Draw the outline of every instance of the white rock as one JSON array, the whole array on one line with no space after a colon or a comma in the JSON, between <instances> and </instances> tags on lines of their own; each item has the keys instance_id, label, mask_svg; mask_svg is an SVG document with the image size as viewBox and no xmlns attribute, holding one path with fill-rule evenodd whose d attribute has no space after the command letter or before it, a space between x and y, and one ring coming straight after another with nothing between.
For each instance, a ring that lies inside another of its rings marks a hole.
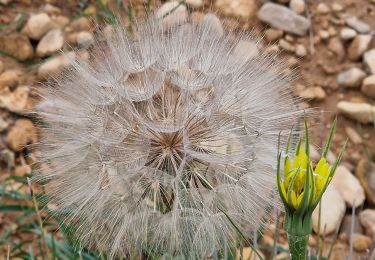
<instances>
[{"instance_id":1,"label":"white rock","mask_svg":"<svg viewBox=\"0 0 375 260\"><path fill-rule=\"evenodd\" d=\"M372 74L375 74L375 49L371 49L363 54L363 61L367 71Z\"/></svg>"},{"instance_id":2,"label":"white rock","mask_svg":"<svg viewBox=\"0 0 375 260\"><path fill-rule=\"evenodd\" d=\"M203 0L188 0L184 1L187 2L185 3L195 8L199 8L203 6Z\"/></svg>"},{"instance_id":3,"label":"white rock","mask_svg":"<svg viewBox=\"0 0 375 260\"><path fill-rule=\"evenodd\" d=\"M42 38L52 27L52 25L50 17L45 13L41 13L39 14L35 14L31 15L26 24L23 30L29 38L36 40L38 40Z\"/></svg>"},{"instance_id":4,"label":"white rock","mask_svg":"<svg viewBox=\"0 0 375 260\"><path fill-rule=\"evenodd\" d=\"M319 3L317 7L317 12L321 14L328 14L330 12L330 8L324 3Z\"/></svg>"},{"instance_id":5,"label":"white rock","mask_svg":"<svg viewBox=\"0 0 375 260\"><path fill-rule=\"evenodd\" d=\"M74 52L68 52L60 56L52 58L43 63L38 69L38 77L43 78L47 78L48 76L57 74L63 70L63 69L68 67L75 58L76 56Z\"/></svg>"},{"instance_id":6,"label":"white rock","mask_svg":"<svg viewBox=\"0 0 375 260\"><path fill-rule=\"evenodd\" d=\"M375 210L371 209L365 209L359 213L359 220L362 226L366 229L366 233L367 233L372 236L375 235Z\"/></svg>"},{"instance_id":7,"label":"white rock","mask_svg":"<svg viewBox=\"0 0 375 260\"><path fill-rule=\"evenodd\" d=\"M305 10L305 4L304 0L290 0L289 5L290 9L294 11L295 13L299 14L303 14Z\"/></svg>"},{"instance_id":8,"label":"white rock","mask_svg":"<svg viewBox=\"0 0 375 260\"><path fill-rule=\"evenodd\" d=\"M307 51L306 47L303 44L300 44L296 45L296 47L295 52L298 57L304 57L307 55Z\"/></svg>"},{"instance_id":9,"label":"white rock","mask_svg":"<svg viewBox=\"0 0 375 260\"><path fill-rule=\"evenodd\" d=\"M344 200L341 195L336 189L334 185L329 185L326 190L322 197L321 202L321 214L320 231L319 229L320 234L330 234L336 231L339 227L344 216L346 208ZM319 210L319 204L314 211L312 215L312 221L313 229L317 234L318 230Z\"/></svg>"},{"instance_id":10,"label":"white rock","mask_svg":"<svg viewBox=\"0 0 375 260\"><path fill-rule=\"evenodd\" d=\"M279 45L281 49L291 52L295 52L295 46L293 45L289 42L284 39L280 39L279 41Z\"/></svg>"},{"instance_id":11,"label":"white rock","mask_svg":"<svg viewBox=\"0 0 375 260\"><path fill-rule=\"evenodd\" d=\"M188 15L186 5L185 5L179 1L173 0L171 1L166 2L157 10L156 15L156 17L160 19L161 17L163 20L163 26L174 26L179 25L183 23L187 20Z\"/></svg>"},{"instance_id":12,"label":"white rock","mask_svg":"<svg viewBox=\"0 0 375 260\"><path fill-rule=\"evenodd\" d=\"M370 25L361 20L354 16L353 16L346 18L346 24L350 27L354 29L358 32L364 34L368 33L372 30L371 29Z\"/></svg>"},{"instance_id":13,"label":"white rock","mask_svg":"<svg viewBox=\"0 0 375 260\"><path fill-rule=\"evenodd\" d=\"M365 200L365 194L364 190L359 181L345 166L340 165L337 169L335 174L332 180L332 183L344 199L348 207L353 207L351 206L357 207L363 204Z\"/></svg>"},{"instance_id":14,"label":"white rock","mask_svg":"<svg viewBox=\"0 0 375 260\"><path fill-rule=\"evenodd\" d=\"M340 32L340 37L342 40L347 41L353 39L357 34L357 32L353 29L349 28L345 27L347 28L343 28Z\"/></svg>"},{"instance_id":15,"label":"white rock","mask_svg":"<svg viewBox=\"0 0 375 260\"><path fill-rule=\"evenodd\" d=\"M373 123L375 116L375 106L373 106L367 103L356 103L345 101L339 101L337 105L338 111L352 119L361 123Z\"/></svg>"},{"instance_id":16,"label":"white rock","mask_svg":"<svg viewBox=\"0 0 375 260\"><path fill-rule=\"evenodd\" d=\"M372 40L372 36L370 35L356 35L352 42L351 43L348 49L348 57L349 59L354 61L359 60L362 56L369 48Z\"/></svg>"},{"instance_id":17,"label":"white rock","mask_svg":"<svg viewBox=\"0 0 375 260\"><path fill-rule=\"evenodd\" d=\"M62 31L59 29L55 29L50 31L41 39L37 46L37 52L38 56L43 57L48 56L56 52L62 48L63 47L64 39Z\"/></svg>"},{"instance_id":18,"label":"white rock","mask_svg":"<svg viewBox=\"0 0 375 260\"><path fill-rule=\"evenodd\" d=\"M322 40L326 40L330 38L330 33L326 30L319 30L319 36Z\"/></svg>"},{"instance_id":19,"label":"white rock","mask_svg":"<svg viewBox=\"0 0 375 260\"><path fill-rule=\"evenodd\" d=\"M351 68L339 73L337 77L337 81L338 85L343 87L350 88L355 88L360 86L362 82L362 80L366 77L366 73L360 69L353 67L355 68Z\"/></svg>"},{"instance_id":20,"label":"white rock","mask_svg":"<svg viewBox=\"0 0 375 260\"><path fill-rule=\"evenodd\" d=\"M362 84L361 91L366 95L375 99L375 75L372 75L364 79Z\"/></svg>"},{"instance_id":21,"label":"white rock","mask_svg":"<svg viewBox=\"0 0 375 260\"><path fill-rule=\"evenodd\" d=\"M50 4L46 4L43 8L43 11L50 15L57 15L61 14L61 9L55 6Z\"/></svg>"},{"instance_id":22,"label":"white rock","mask_svg":"<svg viewBox=\"0 0 375 260\"><path fill-rule=\"evenodd\" d=\"M332 10L335 12L340 12L344 10L344 8L341 4L337 3L333 3L332 6Z\"/></svg>"},{"instance_id":23,"label":"white rock","mask_svg":"<svg viewBox=\"0 0 375 260\"><path fill-rule=\"evenodd\" d=\"M350 141L354 144L361 144L362 142L362 138L358 133L356 130L351 127L347 126L346 128L345 126L345 131L347 135L348 136Z\"/></svg>"},{"instance_id":24,"label":"white rock","mask_svg":"<svg viewBox=\"0 0 375 260\"><path fill-rule=\"evenodd\" d=\"M84 47L88 47L94 43L94 37L92 33L87 31L82 31L77 33L76 38L77 44Z\"/></svg>"},{"instance_id":25,"label":"white rock","mask_svg":"<svg viewBox=\"0 0 375 260\"><path fill-rule=\"evenodd\" d=\"M23 112L27 105L28 95L29 97L30 88L26 86L18 86L14 91L10 91L9 88L4 88L0 90L0 107L8 109L10 111L18 113Z\"/></svg>"},{"instance_id":26,"label":"white rock","mask_svg":"<svg viewBox=\"0 0 375 260\"><path fill-rule=\"evenodd\" d=\"M284 6L268 2L262 6L258 13L258 18L262 21L269 24L273 27L294 34L302 36L305 35L310 27L310 23L308 19L302 16L295 13L288 8Z\"/></svg>"},{"instance_id":27,"label":"white rock","mask_svg":"<svg viewBox=\"0 0 375 260\"><path fill-rule=\"evenodd\" d=\"M257 10L257 1L253 0L216 0L215 4L216 8L220 9L223 13L227 15L240 17L248 19L249 18L254 16Z\"/></svg>"}]
</instances>

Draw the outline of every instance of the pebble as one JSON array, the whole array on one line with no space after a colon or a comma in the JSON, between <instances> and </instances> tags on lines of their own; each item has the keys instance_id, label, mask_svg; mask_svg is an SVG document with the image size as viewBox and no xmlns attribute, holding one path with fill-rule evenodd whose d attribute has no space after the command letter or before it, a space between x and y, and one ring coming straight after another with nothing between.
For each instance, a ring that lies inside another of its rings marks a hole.
<instances>
[{"instance_id":1,"label":"pebble","mask_svg":"<svg viewBox=\"0 0 375 260\"><path fill-rule=\"evenodd\" d=\"M375 210L373 209L365 209L359 213L359 221L366 231L366 234L372 237L375 233Z\"/></svg>"},{"instance_id":2,"label":"pebble","mask_svg":"<svg viewBox=\"0 0 375 260\"><path fill-rule=\"evenodd\" d=\"M59 50L63 47L64 39L62 31L59 29L55 29L50 31L41 39L41 40L38 44L36 49L38 56L43 57L53 54Z\"/></svg>"},{"instance_id":3,"label":"pebble","mask_svg":"<svg viewBox=\"0 0 375 260\"><path fill-rule=\"evenodd\" d=\"M367 71L371 74L375 74L375 49L371 49L363 54L363 62Z\"/></svg>"},{"instance_id":4,"label":"pebble","mask_svg":"<svg viewBox=\"0 0 375 260\"><path fill-rule=\"evenodd\" d=\"M0 90L1 88L2 87L7 86L10 88L15 88L18 84L19 83L20 71L16 70L7 70L0 74Z\"/></svg>"},{"instance_id":5,"label":"pebble","mask_svg":"<svg viewBox=\"0 0 375 260\"><path fill-rule=\"evenodd\" d=\"M279 45L281 49L291 52L295 52L295 46L290 43L284 39L280 39L279 41Z\"/></svg>"},{"instance_id":6,"label":"pebble","mask_svg":"<svg viewBox=\"0 0 375 260\"><path fill-rule=\"evenodd\" d=\"M295 52L296 56L301 57L305 57L307 55L307 51L306 47L302 44L297 44L295 50Z\"/></svg>"},{"instance_id":7,"label":"pebble","mask_svg":"<svg viewBox=\"0 0 375 260\"><path fill-rule=\"evenodd\" d=\"M333 185L329 185L323 195L320 202L321 204L321 214L320 231L319 229L320 234L326 234L324 235L330 234L336 231L340 225L346 209L344 200L340 194ZM314 232L317 233L318 231L319 209L319 204L314 211L312 215L312 223Z\"/></svg>"},{"instance_id":8,"label":"pebble","mask_svg":"<svg viewBox=\"0 0 375 260\"><path fill-rule=\"evenodd\" d=\"M371 75L371 76L365 78L363 81L361 89L362 93L363 93L368 96L375 99L375 75Z\"/></svg>"},{"instance_id":9,"label":"pebble","mask_svg":"<svg viewBox=\"0 0 375 260\"><path fill-rule=\"evenodd\" d=\"M73 20L65 30L67 32L73 32L86 31L90 31L91 27L91 23L87 17L80 17L80 18Z\"/></svg>"},{"instance_id":10,"label":"pebble","mask_svg":"<svg viewBox=\"0 0 375 260\"><path fill-rule=\"evenodd\" d=\"M5 108L12 112L20 113L24 112L25 109L27 105L30 88L26 86L19 86L13 91L12 91L8 88L3 88L0 92L0 106L1 108Z\"/></svg>"},{"instance_id":11,"label":"pebble","mask_svg":"<svg viewBox=\"0 0 375 260\"><path fill-rule=\"evenodd\" d=\"M345 131L347 135L348 136L350 141L354 144L362 144L363 141L362 138L356 130L351 127L347 126L346 128L345 126Z\"/></svg>"},{"instance_id":12,"label":"pebble","mask_svg":"<svg viewBox=\"0 0 375 260\"><path fill-rule=\"evenodd\" d=\"M68 52L56 57L54 57L44 62L38 69L38 77L44 79L51 75L55 75L62 71L63 69L68 67L75 58L76 56L74 52Z\"/></svg>"},{"instance_id":13,"label":"pebble","mask_svg":"<svg viewBox=\"0 0 375 260\"><path fill-rule=\"evenodd\" d=\"M355 16L350 16L352 17L348 17L345 21L347 25L355 30L359 33L366 34L370 32L371 30L371 29L370 25L359 19Z\"/></svg>"},{"instance_id":14,"label":"pebble","mask_svg":"<svg viewBox=\"0 0 375 260\"><path fill-rule=\"evenodd\" d=\"M319 36L322 40L326 40L330 38L330 33L326 30L319 30Z\"/></svg>"},{"instance_id":15,"label":"pebble","mask_svg":"<svg viewBox=\"0 0 375 260\"><path fill-rule=\"evenodd\" d=\"M339 62L343 61L346 55L345 47L344 46L341 40L337 37L334 37L330 39L328 45L328 49L332 51L335 55L337 59Z\"/></svg>"},{"instance_id":16,"label":"pebble","mask_svg":"<svg viewBox=\"0 0 375 260\"><path fill-rule=\"evenodd\" d=\"M338 74L336 80L339 86L347 88L356 88L360 86L362 82L362 80L366 77L366 73L360 69L354 67L343 71Z\"/></svg>"},{"instance_id":17,"label":"pebble","mask_svg":"<svg viewBox=\"0 0 375 260\"><path fill-rule=\"evenodd\" d=\"M191 6L195 8L199 8L203 6L203 0L186 0L186 3Z\"/></svg>"},{"instance_id":18,"label":"pebble","mask_svg":"<svg viewBox=\"0 0 375 260\"><path fill-rule=\"evenodd\" d=\"M88 31L82 31L77 33L76 38L77 44L81 46L86 48L93 44L94 42L94 37L92 33Z\"/></svg>"},{"instance_id":19,"label":"pebble","mask_svg":"<svg viewBox=\"0 0 375 260\"><path fill-rule=\"evenodd\" d=\"M50 15L57 15L61 14L61 9L53 5L48 3L49 4L47 4L43 7L43 11Z\"/></svg>"},{"instance_id":20,"label":"pebble","mask_svg":"<svg viewBox=\"0 0 375 260\"><path fill-rule=\"evenodd\" d=\"M348 48L348 58L353 61L359 60L362 56L369 48L370 44L372 40L372 36L370 35L358 35L356 36L355 36L352 42Z\"/></svg>"},{"instance_id":21,"label":"pebble","mask_svg":"<svg viewBox=\"0 0 375 260\"><path fill-rule=\"evenodd\" d=\"M319 3L317 7L317 12L320 14L327 14L331 11L330 10L329 6L324 3Z\"/></svg>"},{"instance_id":22,"label":"pebble","mask_svg":"<svg viewBox=\"0 0 375 260\"><path fill-rule=\"evenodd\" d=\"M354 30L350 28L346 28L348 27L344 28L340 31L340 37L343 41L347 41L353 39L357 34L358 33Z\"/></svg>"},{"instance_id":23,"label":"pebble","mask_svg":"<svg viewBox=\"0 0 375 260\"><path fill-rule=\"evenodd\" d=\"M222 11L226 15L239 17L247 19L252 17L255 16L256 12L258 8L257 3L257 1L253 0L216 0L215 5L216 7Z\"/></svg>"},{"instance_id":24,"label":"pebble","mask_svg":"<svg viewBox=\"0 0 375 260\"><path fill-rule=\"evenodd\" d=\"M333 3L332 6L332 10L335 12L340 12L344 10L344 8L341 4L337 3Z\"/></svg>"},{"instance_id":25,"label":"pebble","mask_svg":"<svg viewBox=\"0 0 375 260\"><path fill-rule=\"evenodd\" d=\"M178 1L174 0L166 2L156 11L156 17L160 19L161 18L163 18L162 21L164 27L172 26L176 26L179 25L183 23L187 20L188 16L186 5L182 4ZM169 13L173 10L174 10L173 13Z\"/></svg>"},{"instance_id":26,"label":"pebble","mask_svg":"<svg viewBox=\"0 0 375 260\"><path fill-rule=\"evenodd\" d=\"M345 101L339 101L337 105L339 112L356 121L362 123L366 124L369 123L373 123L373 116L375 112L375 106L373 106L367 103L356 103ZM375 199L374 202L375 204Z\"/></svg>"},{"instance_id":27,"label":"pebble","mask_svg":"<svg viewBox=\"0 0 375 260\"><path fill-rule=\"evenodd\" d=\"M22 61L24 61L30 59L34 56L34 51L29 39L26 35L19 33L12 33L12 34L0 37L0 49L18 59Z\"/></svg>"},{"instance_id":28,"label":"pebble","mask_svg":"<svg viewBox=\"0 0 375 260\"><path fill-rule=\"evenodd\" d=\"M372 240L368 237L364 235L360 234L353 234L352 241L353 248L357 251L364 251L370 249L372 242Z\"/></svg>"},{"instance_id":29,"label":"pebble","mask_svg":"<svg viewBox=\"0 0 375 260\"><path fill-rule=\"evenodd\" d=\"M299 96L304 99L307 99L320 101L325 99L326 95L325 91L320 87L309 87L311 88L307 88L299 92L298 95Z\"/></svg>"},{"instance_id":30,"label":"pebble","mask_svg":"<svg viewBox=\"0 0 375 260\"><path fill-rule=\"evenodd\" d=\"M303 14L305 10L305 4L304 0L290 0L289 4L289 8L295 12L295 13L299 14Z\"/></svg>"},{"instance_id":31,"label":"pebble","mask_svg":"<svg viewBox=\"0 0 375 260\"><path fill-rule=\"evenodd\" d=\"M362 234L363 232L363 228L359 221L357 216L354 216L354 221L351 214L346 214L343 219L342 224L340 228L340 235L345 234L349 236L349 235L353 233ZM352 228L353 220L354 222L354 228ZM346 240L345 242L347 242Z\"/></svg>"},{"instance_id":32,"label":"pebble","mask_svg":"<svg viewBox=\"0 0 375 260\"><path fill-rule=\"evenodd\" d=\"M54 17L52 19L53 28L56 29L63 29L70 21L68 17L61 15Z\"/></svg>"},{"instance_id":33,"label":"pebble","mask_svg":"<svg viewBox=\"0 0 375 260\"><path fill-rule=\"evenodd\" d=\"M297 14L284 6L268 2L262 6L258 13L258 18L262 21L269 24L273 27L287 32L301 36L305 35L308 31L310 27L310 23L308 19L302 16Z\"/></svg>"},{"instance_id":34,"label":"pebble","mask_svg":"<svg viewBox=\"0 0 375 260\"><path fill-rule=\"evenodd\" d=\"M344 199L348 207L350 208L354 205L355 208L363 204L365 200L365 193L358 179L344 166L340 165L336 170L335 174L332 180L332 183Z\"/></svg>"},{"instance_id":35,"label":"pebble","mask_svg":"<svg viewBox=\"0 0 375 260\"><path fill-rule=\"evenodd\" d=\"M356 174L365 191L367 198L367 199L371 204L375 204L375 177L374 179L375 173L375 164L367 159L363 159L358 162L356 169Z\"/></svg>"},{"instance_id":36,"label":"pebble","mask_svg":"<svg viewBox=\"0 0 375 260\"><path fill-rule=\"evenodd\" d=\"M265 31L265 37L268 42L273 42L280 39L283 35L285 33L281 30L271 28L266 30Z\"/></svg>"},{"instance_id":37,"label":"pebble","mask_svg":"<svg viewBox=\"0 0 375 260\"><path fill-rule=\"evenodd\" d=\"M4 65L2 61L0 59L0 75L4 70Z\"/></svg>"},{"instance_id":38,"label":"pebble","mask_svg":"<svg viewBox=\"0 0 375 260\"><path fill-rule=\"evenodd\" d=\"M32 144L37 142L37 131L31 120L25 119L18 119L8 132L6 137L6 141L9 147L10 148L14 151L20 151L24 149L26 145Z\"/></svg>"},{"instance_id":39,"label":"pebble","mask_svg":"<svg viewBox=\"0 0 375 260\"><path fill-rule=\"evenodd\" d=\"M51 19L48 14L44 13L39 13L41 14L35 14L31 15L22 31L30 38L36 40L40 40L52 27Z\"/></svg>"}]
</instances>

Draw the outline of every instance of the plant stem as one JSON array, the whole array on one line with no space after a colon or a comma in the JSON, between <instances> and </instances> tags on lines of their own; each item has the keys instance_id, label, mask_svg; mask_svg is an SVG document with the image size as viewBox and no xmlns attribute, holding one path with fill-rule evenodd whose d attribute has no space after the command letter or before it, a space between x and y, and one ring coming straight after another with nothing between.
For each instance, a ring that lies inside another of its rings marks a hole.
<instances>
[{"instance_id":1,"label":"plant stem","mask_svg":"<svg viewBox=\"0 0 375 260\"><path fill-rule=\"evenodd\" d=\"M291 254L291 259L294 260L303 260L307 259L307 244L309 236L310 235L294 235L288 234L289 249Z\"/></svg>"}]
</instances>

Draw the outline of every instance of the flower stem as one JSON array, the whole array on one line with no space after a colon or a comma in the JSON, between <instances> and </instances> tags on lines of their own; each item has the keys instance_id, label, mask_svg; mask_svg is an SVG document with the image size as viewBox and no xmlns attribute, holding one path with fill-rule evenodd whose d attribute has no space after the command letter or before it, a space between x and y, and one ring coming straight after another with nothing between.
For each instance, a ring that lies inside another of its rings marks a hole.
<instances>
[{"instance_id":1,"label":"flower stem","mask_svg":"<svg viewBox=\"0 0 375 260\"><path fill-rule=\"evenodd\" d=\"M291 254L291 259L294 260L303 260L307 259L307 244L309 235L294 235L288 234L289 249Z\"/></svg>"}]
</instances>

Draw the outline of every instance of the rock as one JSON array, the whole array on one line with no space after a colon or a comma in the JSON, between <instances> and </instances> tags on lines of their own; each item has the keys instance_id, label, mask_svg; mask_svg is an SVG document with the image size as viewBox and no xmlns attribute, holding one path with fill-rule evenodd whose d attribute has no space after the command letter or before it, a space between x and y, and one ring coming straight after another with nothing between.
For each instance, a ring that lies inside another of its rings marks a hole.
<instances>
[{"instance_id":1,"label":"rock","mask_svg":"<svg viewBox=\"0 0 375 260\"><path fill-rule=\"evenodd\" d=\"M13 1L11 0L0 0L0 4L6 5L10 3L11 2Z\"/></svg>"},{"instance_id":2,"label":"rock","mask_svg":"<svg viewBox=\"0 0 375 260\"><path fill-rule=\"evenodd\" d=\"M367 234L372 237L375 233L375 210L371 209L365 209L359 213L359 221L361 224L365 229Z\"/></svg>"},{"instance_id":3,"label":"rock","mask_svg":"<svg viewBox=\"0 0 375 260\"><path fill-rule=\"evenodd\" d=\"M57 15L61 14L61 9L55 6L50 4L46 4L43 8L43 11L50 15Z\"/></svg>"},{"instance_id":4,"label":"rock","mask_svg":"<svg viewBox=\"0 0 375 260\"><path fill-rule=\"evenodd\" d=\"M356 170L356 174L359 180L365 191L367 198L367 199L370 203L375 204L375 164L365 159L361 159L357 165Z\"/></svg>"},{"instance_id":5,"label":"rock","mask_svg":"<svg viewBox=\"0 0 375 260\"><path fill-rule=\"evenodd\" d=\"M312 88L307 88L299 92L297 95L304 99L316 100L320 101L325 99L326 95L325 91L320 87L310 87Z\"/></svg>"},{"instance_id":6,"label":"rock","mask_svg":"<svg viewBox=\"0 0 375 260\"><path fill-rule=\"evenodd\" d=\"M75 58L76 56L74 52L69 52L64 54L50 59L43 63L38 69L38 77L44 79L51 75L55 75L61 72L63 69L68 67Z\"/></svg>"},{"instance_id":7,"label":"rock","mask_svg":"<svg viewBox=\"0 0 375 260\"><path fill-rule=\"evenodd\" d=\"M186 0L186 4L187 4L195 8L199 8L203 6L203 0Z\"/></svg>"},{"instance_id":8,"label":"rock","mask_svg":"<svg viewBox=\"0 0 375 260\"><path fill-rule=\"evenodd\" d=\"M368 96L375 99L375 75L370 75L372 76L367 77L363 80L361 89L362 93L363 93Z\"/></svg>"},{"instance_id":9,"label":"rock","mask_svg":"<svg viewBox=\"0 0 375 260\"><path fill-rule=\"evenodd\" d=\"M266 30L265 31L265 37L268 42L273 42L280 39L283 35L284 34L282 30L280 30L271 28Z\"/></svg>"},{"instance_id":10,"label":"rock","mask_svg":"<svg viewBox=\"0 0 375 260\"><path fill-rule=\"evenodd\" d=\"M351 68L339 73L336 80L339 86L347 88L356 88L360 86L362 82L362 80L366 77L366 73L360 69L353 67L355 68Z\"/></svg>"},{"instance_id":11,"label":"rock","mask_svg":"<svg viewBox=\"0 0 375 260\"><path fill-rule=\"evenodd\" d=\"M348 136L350 141L354 144L361 144L362 142L362 137L358 134L356 130L348 126L346 128L345 126L345 131L347 135Z\"/></svg>"},{"instance_id":12,"label":"rock","mask_svg":"<svg viewBox=\"0 0 375 260\"><path fill-rule=\"evenodd\" d=\"M304 0L290 0L289 5L290 9L294 11L295 13L299 14L303 14L305 10L305 4Z\"/></svg>"},{"instance_id":13,"label":"rock","mask_svg":"<svg viewBox=\"0 0 375 260\"><path fill-rule=\"evenodd\" d=\"M257 3L255 0L216 0L215 4L216 8L220 9L226 15L239 17L247 19L252 17L255 15L258 8Z\"/></svg>"},{"instance_id":14,"label":"rock","mask_svg":"<svg viewBox=\"0 0 375 260\"><path fill-rule=\"evenodd\" d=\"M350 45L348 49L348 58L353 61L355 61L361 58L364 52L365 53L369 48L370 44L372 40L372 36L370 35L356 35L354 39Z\"/></svg>"},{"instance_id":15,"label":"rock","mask_svg":"<svg viewBox=\"0 0 375 260\"><path fill-rule=\"evenodd\" d=\"M330 39L328 45L329 50L330 50L335 54L337 59L339 62L343 61L346 55L345 50L345 48L343 44L339 38L338 37L334 37Z\"/></svg>"},{"instance_id":16,"label":"rock","mask_svg":"<svg viewBox=\"0 0 375 260\"><path fill-rule=\"evenodd\" d=\"M5 120L1 115L0 117L0 132L1 132L8 128L9 124L9 122Z\"/></svg>"},{"instance_id":17,"label":"rock","mask_svg":"<svg viewBox=\"0 0 375 260\"><path fill-rule=\"evenodd\" d=\"M94 37L92 33L87 31L82 31L78 33L77 32L76 38L77 44L83 47L88 47L94 43Z\"/></svg>"},{"instance_id":18,"label":"rock","mask_svg":"<svg viewBox=\"0 0 375 260\"><path fill-rule=\"evenodd\" d=\"M364 251L370 249L372 242L372 240L368 237L364 235L360 234L354 234L352 238L353 248L357 251Z\"/></svg>"},{"instance_id":19,"label":"rock","mask_svg":"<svg viewBox=\"0 0 375 260\"><path fill-rule=\"evenodd\" d=\"M90 31L91 27L91 23L87 17L80 17L80 18L73 20L66 29L66 32L73 32L86 31Z\"/></svg>"},{"instance_id":20,"label":"rock","mask_svg":"<svg viewBox=\"0 0 375 260\"><path fill-rule=\"evenodd\" d=\"M41 13L39 14L35 14L31 15L23 29L24 33L30 38L36 40L40 40L52 27L52 23L50 17L45 13Z\"/></svg>"},{"instance_id":21,"label":"rock","mask_svg":"<svg viewBox=\"0 0 375 260\"><path fill-rule=\"evenodd\" d=\"M346 209L344 200L340 194L333 185L329 185L324 193L320 202L321 204L321 216L320 231L319 229L320 234L330 234L334 232L338 229L340 225ZM318 230L319 210L319 204L314 211L312 217L312 221L313 229L317 234Z\"/></svg>"},{"instance_id":22,"label":"rock","mask_svg":"<svg viewBox=\"0 0 375 260\"><path fill-rule=\"evenodd\" d=\"M306 47L302 44L297 44L295 50L295 52L296 56L301 57L305 57L307 55L307 51Z\"/></svg>"},{"instance_id":23,"label":"rock","mask_svg":"<svg viewBox=\"0 0 375 260\"><path fill-rule=\"evenodd\" d=\"M264 255L259 250L257 251L259 255L263 258L259 258L252 248L250 247L244 247L242 251L242 258L240 253L241 253L239 249L237 249L236 256L236 258L234 259L238 260L242 259L253 260L265 259Z\"/></svg>"},{"instance_id":24,"label":"rock","mask_svg":"<svg viewBox=\"0 0 375 260\"><path fill-rule=\"evenodd\" d=\"M163 22L162 22L164 27L169 26L174 26L179 25L183 23L187 20L188 16L186 5L182 4L178 1L174 0L166 2L157 10L156 15L157 18L162 18ZM169 13L173 10L175 10L171 13Z\"/></svg>"},{"instance_id":25,"label":"rock","mask_svg":"<svg viewBox=\"0 0 375 260\"><path fill-rule=\"evenodd\" d=\"M21 75L20 71L14 70L7 70L0 74L0 90L1 88L2 87L7 86L10 88L14 88L18 85L20 76Z\"/></svg>"},{"instance_id":26,"label":"rock","mask_svg":"<svg viewBox=\"0 0 375 260\"><path fill-rule=\"evenodd\" d=\"M354 16L353 16L346 18L346 24L350 27L357 31L359 33L366 34L370 32L371 30L371 29L370 25L361 20Z\"/></svg>"},{"instance_id":27,"label":"rock","mask_svg":"<svg viewBox=\"0 0 375 260\"><path fill-rule=\"evenodd\" d=\"M336 243L333 247L331 257L328 259L333 260L343 260L348 258L349 252L349 248L347 244L345 243Z\"/></svg>"},{"instance_id":28,"label":"rock","mask_svg":"<svg viewBox=\"0 0 375 260\"><path fill-rule=\"evenodd\" d=\"M34 53L34 51L29 39L26 35L19 33L11 33L13 34L2 36L0 38L0 49L18 59L22 61L24 61L33 57Z\"/></svg>"},{"instance_id":29,"label":"rock","mask_svg":"<svg viewBox=\"0 0 375 260\"><path fill-rule=\"evenodd\" d=\"M287 41L283 39L281 39L280 38L279 43L280 48L289 52L295 52L295 46L290 43Z\"/></svg>"},{"instance_id":30,"label":"rock","mask_svg":"<svg viewBox=\"0 0 375 260\"><path fill-rule=\"evenodd\" d=\"M353 39L357 34L358 33L354 30L350 28L343 28L340 32L340 38L345 41L347 41Z\"/></svg>"},{"instance_id":31,"label":"rock","mask_svg":"<svg viewBox=\"0 0 375 260\"><path fill-rule=\"evenodd\" d=\"M375 49L372 49L364 53L363 58L363 62L365 66L367 71L371 74L375 74Z\"/></svg>"},{"instance_id":32,"label":"rock","mask_svg":"<svg viewBox=\"0 0 375 260\"><path fill-rule=\"evenodd\" d=\"M319 37L323 40L326 40L330 38L330 33L326 30L319 30L318 35L319 33Z\"/></svg>"},{"instance_id":33,"label":"rock","mask_svg":"<svg viewBox=\"0 0 375 260\"><path fill-rule=\"evenodd\" d=\"M365 200L365 193L358 179L344 166L340 165L337 169L335 174L332 180L332 183L344 199L348 207L351 208L352 206L357 207L363 204Z\"/></svg>"},{"instance_id":34,"label":"rock","mask_svg":"<svg viewBox=\"0 0 375 260\"><path fill-rule=\"evenodd\" d=\"M367 123L373 123L374 120L375 106L365 103L356 103L345 101L339 101L337 105L339 112L358 122L366 124Z\"/></svg>"},{"instance_id":35,"label":"rock","mask_svg":"<svg viewBox=\"0 0 375 260\"><path fill-rule=\"evenodd\" d=\"M297 14L286 7L272 3L268 2L262 6L258 13L258 18L262 21L269 24L273 27L287 32L301 36L305 35L310 27L310 23L308 19L304 17Z\"/></svg>"},{"instance_id":36,"label":"rock","mask_svg":"<svg viewBox=\"0 0 375 260\"><path fill-rule=\"evenodd\" d=\"M19 113L24 112L25 108L26 108L29 94L30 90L30 88L26 86L19 86L21 87L17 87L14 91L10 91L10 89L8 88L3 88L0 92L0 108L5 108L12 112L16 112Z\"/></svg>"},{"instance_id":37,"label":"rock","mask_svg":"<svg viewBox=\"0 0 375 260\"><path fill-rule=\"evenodd\" d=\"M6 137L6 141L9 147L14 151L20 151L24 149L26 145L32 144L37 142L37 131L35 127L31 121L27 119L18 119L8 132Z\"/></svg>"},{"instance_id":38,"label":"rock","mask_svg":"<svg viewBox=\"0 0 375 260\"><path fill-rule=\"evenodd\" d=\"M332 6L332 11L336 12L340 12L344 10L344 8L341 4L337 3L333 3Z\"/></svg>"},{"instance_id":39,"label":"rock","mask_svg":"<svg viewBox=\"0 0 375 260\"><path fill-rule=\"evenodd\" d=\"M52 23L53 29L61 29L61 30L70 22L69 18L65 16L60 15L52 18Z\"/></svg>"},{"instance_id":40,"label":"rock","mask_svg":"<svg viewBox=\"0 0 375 260\"><path fill-rule=\"evenodd\" d=\"M56 29L49 31L41 40L38 44L36 49L38 56L43 57L48 56L56 52L62 48L63 47L64 39L62 32L60 29Z\"/></svg>"},{"instance_id":41,"label":"rock","mask_svg":"<svg viewBox=\"0 0 375 260\"><path fill-rule=\"evenodd\" d=\"M317 6L317 12L320 14L328 14L330 12L330 8L324 3L319 3Z\"/></svg>"},{"instance_id":42,"label":"rock","mask_svg":"<svg viewBox=\"0 0 375 260\"><path fill-rule=\"evenodd\" d=\"M363 228L359 221L358 222L358 218L355 216L353 221L353 218L351 214L346 214L343 219L342 224L340 228L340 234L345 234L349 236L353 233L362 234L363 232ZM354 225L353 232L352 230L352 226L354 220Z\"/></svg>"},{"instance_id":43,"label":"rock","mask_svg":"<svg viewBox=\"0 0 375 260\"><path fill-rule=\"evenodd\" d=\"M0 59L0 75L4 70L4 65L2 61Z\"/></svg>"}]
</instances>

